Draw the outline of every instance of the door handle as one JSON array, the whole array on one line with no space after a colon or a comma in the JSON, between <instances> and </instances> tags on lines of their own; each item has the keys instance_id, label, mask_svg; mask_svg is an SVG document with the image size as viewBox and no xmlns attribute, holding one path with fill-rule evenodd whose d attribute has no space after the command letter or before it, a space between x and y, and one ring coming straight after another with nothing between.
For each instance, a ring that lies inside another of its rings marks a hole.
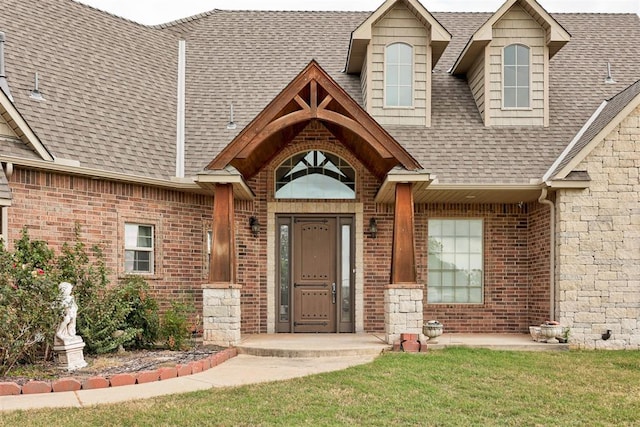
<instances>
[{"instance_id":1,"label":"door handle","mask_svg":"<svg viewBox=\"0 0 640 427\"><path fill-rule=\"evenodd\" d=\"M336 294L337 296L336 282L332 283L332 292L331 290L332 296L332 303L335 304L336 304Z\"/></svg>"}]
</instances>

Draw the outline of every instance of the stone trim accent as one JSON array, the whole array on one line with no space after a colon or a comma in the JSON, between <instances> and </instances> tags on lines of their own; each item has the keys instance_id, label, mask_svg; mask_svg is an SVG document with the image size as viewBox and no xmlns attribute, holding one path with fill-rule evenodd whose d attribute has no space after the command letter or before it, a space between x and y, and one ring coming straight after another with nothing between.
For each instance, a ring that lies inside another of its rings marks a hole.
<instances>
[{"instance_id":1,"label":"stone trim accent","mask_svg":"<svg viewBox=\"0 0 640 427\"><path fill-rule=\"evenodd\" d=\"M211 344L226 347L236 345L240 342L241 334L241 305L240 307L241 286L236 284L223 283L203 284L203 341L205 345Z\"/></svg>"},{"instance_id":2,"label":"stone trim accent","mask_svg":"<svg viewBox=\"0 0 640 427\"><path fill-rule=\"evenodd\" d=\"M423 318L423 298L424 294L423 285L419 284L404 284L390 284L385 286L384 293L385 325L385 339L388 344L392 344L400 339L401 334L422 334Z\"/></svg>"}]
</instances>

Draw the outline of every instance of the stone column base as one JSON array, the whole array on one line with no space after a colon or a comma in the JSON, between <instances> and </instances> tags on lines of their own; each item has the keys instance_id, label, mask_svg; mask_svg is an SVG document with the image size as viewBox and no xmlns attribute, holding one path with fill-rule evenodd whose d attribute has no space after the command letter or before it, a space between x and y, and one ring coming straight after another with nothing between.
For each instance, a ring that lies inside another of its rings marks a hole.
<instances>
[{"instance_id":1,"label":"stone column base","mask_svg":"<svg viewBox=\"0 0 640 427\"><path fill-rule=\"evenodd\" d=\"M241 331L240 285L225 283L218 283L214 284L202 284L203 292L203 344L208 345L216 345L226 347L234 346L240 343Z\"/></svg>"},{"instance_id":2,"label":"stone column base","mask_svg":"<svg viewBox=\"0 0 640 427\"><path fill-rule=\"evenodd\" d=\"M59 368L69 371L73 371L88 366L83 355L83 348L86 346L81 337L77 336L72 340L67 340L60 342L57 338L54 344L53 349L57 356Z\"/></svg>"},{"instance_id":3,"label":"stone column base","mask_svg":"<svg viewBox=\"0 0 640 427\"><path fill-rule=\"evenodd\" d=\"M384 292L385 324L385 338L388 344L393 345L394 342L400 340L400 335L404 333L421 335L424 321L423 318L423 284L409 283L407 284L391 284L386 286Z\"/></svg>"}]
</instances>

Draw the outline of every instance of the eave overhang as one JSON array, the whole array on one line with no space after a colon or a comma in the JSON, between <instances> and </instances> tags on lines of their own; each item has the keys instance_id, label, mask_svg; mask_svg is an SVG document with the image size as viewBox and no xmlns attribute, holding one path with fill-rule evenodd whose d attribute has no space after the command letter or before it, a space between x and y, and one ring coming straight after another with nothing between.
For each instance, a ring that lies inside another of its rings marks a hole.
<instances>
[{"instance_id":1,"label":"eave overhang","mask_svg":"<svg viewBox=\"0 0 640 427\"><path fill-rule=\"evenodd\" d=\"M198 174L195 181L199 186L211 192L215 189L215 184L231 184L232 186L235 199L246 200L252 200L255 198L255 194L247 184L240 173L230 168L223 170L208 171Z\"/></svg>"},{"instance_id":2,"label":"eave overhang","mask_svg":"<svg viewBox=\"0 0 640 427\"><path fill-rule=\"evenodd\" d=\"M393 203L395 199L395 188L398 183L412 183L412 191L414 195L424 192L434 179L428 172L422 170L414 171L410 171L398 169L394 169L387 174L375 197L374 201L377 203Z\"/></svg>"},{"instance_id":3,"label":"eave overhang","mask_svg":"<svg viewBox=\"0 0 640 427\"><path fill-rule=\"evenodd\" d=\"M534 0L507 0L471 37L454 64L450 72L454 75L462 75L467 72L480 53L493 40L493 26L515 5L519 5L540 24L545 31L546 35L546 44L549 50L549 58L553 57L566 43L570 41L571 35L541 6Z\"/></svg>"},{"instance_id":4,"label":"eave overhang","mask_svg":"<svg viewBox=\"0 0 640 427\"><path fill-rule=\"evenodd\" d=\"M367 47L372 37L372 28L376 22L380 20L397 2L402 2L423 24L430 34L430 43L432 50L432 67L435 67L437 63L451 39L451 35L418 0L387 0L366 19L357 29L352 32L351 37L345 70L347 73L354 74L360 73L366 56Z\"/></svg>"},{"instance_id":5,"label":"eave overhang","mask_svg":"<svg viewBox=\"0 0 640 427\"><path fill-rule=\"evenodd\" d=\"M47 149L37 136L13 103L5 93L0 89L0 114L22 142L26 144L44 160L47 161L53 161L54 157Z\"/></svg>"}]
</instances>

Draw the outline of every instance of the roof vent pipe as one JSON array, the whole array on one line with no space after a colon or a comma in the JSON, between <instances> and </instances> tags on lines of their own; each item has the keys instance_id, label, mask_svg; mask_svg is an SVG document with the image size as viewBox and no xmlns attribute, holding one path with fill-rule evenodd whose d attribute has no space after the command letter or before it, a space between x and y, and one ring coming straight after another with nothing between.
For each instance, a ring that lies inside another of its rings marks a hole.
<instances>
[{"instance_id":1,"label":"roof vent pipe","mask_svg":"<svg viewBox=\"0 0 640 427\"><path fill-rule=\"evenodd\" d=\"M234 114L233 103L231 103L230 106L230 120L227 125L227 129L232 130L237 128L236 124L234 120Z\"/></svg>"},{"instance_id":2,"label":"roof vent pipe","mask_svg":"<svg viewBox=\"0 0 640 427\"><path fill-rule=\"evenodd\" d=\"M177 91L177 112L176 157L176 178L185 178L185 133L186 113L185 109L186 103L186 40L178 40L178 68Z\"/></svg>"},{"instance_id":3,"label":"roof vent pipe","mask_svg":"<svg viewBox=\"0 0 640 427\"><path fill-rule=\"evenodd\" d=\"M13 103L13 98L10 92L5 72L5 63L4 52L5 34L2 32L0 32L0 88Z\"/></svg>"},{"instance_id":4,"label":"roof vent pipe","mask_svg":"<svg viewBox=\"0 0 640 427\"><path fill-rule=\"evenodd\" d=\"M609 84L615 84L616 82L613 78L611 72L611 65L609 61L607 63L607 75L604 81L604 83Z\"/></svg>"},{"instance_id":5,"label":"roof vent pipe","mask_svg":"<svg viewBox=\"0 0 640 427\"><path fill-rule=\"evenodd\" d=\"M34 77L34 88L30 93L30 97L34 99L39 101L44 100L43 96L39 90L39 76L37 72L35 72Z\"/></svg>"}]
</instances>

